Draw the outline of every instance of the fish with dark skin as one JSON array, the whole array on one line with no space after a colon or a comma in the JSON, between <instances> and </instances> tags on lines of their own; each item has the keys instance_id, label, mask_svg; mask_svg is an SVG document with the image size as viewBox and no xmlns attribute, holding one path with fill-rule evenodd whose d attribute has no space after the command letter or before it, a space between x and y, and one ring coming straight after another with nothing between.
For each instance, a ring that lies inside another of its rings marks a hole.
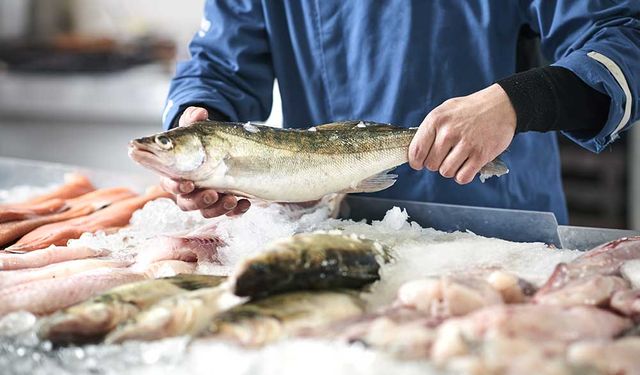
<instances>
[{"instance_id":1,"label":"fish with dark skin","mask_svg":"<svg viewBox=\"0 0 640 375\"><path fill-rule=\"evenodd\" d=\"M325 233L303 233L287 238L275 241L268 245L265 251L246 259L237 266L232 276L235 294L239 296L262 297L288 291L303 290L322 290L334 288L360 288L379 279L380 263L390 260L387 250L380 243L354 236Z\"/></svg>"},{"instance_id":2,"label":"fish with dark skin","mask_svg":"<svg viewBox=\"0 0 640 375\"><path fill-rule=\"evenodd\" d=\"M39 325L38 336L44 340L49 340L56 344L76 344L99 341L114 328L160 300L187 291L217 286L224 281L224 277L201 275L186 275L182 274L172 277L142 281L119 286L89 300L62 310L49 317L42 319Z\"/></svg>"},{"instance_id":3,"label":"fish with dark skin","mask_svg":"<svg viewBox=\"0 0 640 375\"><path fill-rule=\"evenodd\" d=\"M160 134L130 141L129 154L132 159L143 166L171 179L192 181L197 188L212 188L219 192L276 202L303 202L317 200L330 193L371 192L383 190L393 185L397 176L386 172L408 161L407 150L417 129L395 127L390 125L360 121L349 121L327 124L303 130L285 129L249 124L205 121L195 123L190 126L177 128ZM495 160L481 170L481 176L501 175L509 171L501 161Z\"/></svg>"},{"instance_id":4,"label":"fish with dark skin","mask_svg":"<svg viewBox=\"0 0 640 375\"><path fill-rule=\"evenodd\" d=\"M230 341L249 347L258 347L282 339L325 327L337 322L358 317L364 313L364 304L355 293L348 291L317 291L311 292L303 291L277 295L254 301L234 307L215 316L201 336Z\"/></svg>"}]
</instances>

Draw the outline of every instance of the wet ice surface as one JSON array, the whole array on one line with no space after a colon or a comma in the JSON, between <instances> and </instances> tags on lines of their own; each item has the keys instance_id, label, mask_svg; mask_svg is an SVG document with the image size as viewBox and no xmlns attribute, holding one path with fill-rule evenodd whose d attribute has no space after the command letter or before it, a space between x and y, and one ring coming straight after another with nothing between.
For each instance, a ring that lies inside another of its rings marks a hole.
<instances>
[{"instance_id":1,"label":"wet ice surface","mask_svg":"<svg viewBox=\"0 0 640 375\"><path fill-rule=\"evenodd\" d=\"M49 186L39 187L35 187L31 185L23 185L17 186L7 189L0 189L0 203L21 202L42 194L48 193L58 186L54 184Z\"/></svg>"},{"instance_id":2,"label":"wet ice surface","mask_svg":"<svg viewBox=\"0 0 640 375\"><path fill-rule=\"evenodd\" d=\"M113 234L85 234L70 244L110 249L115 257L127 257L159 235L187 233L203 227L210 228L227 243L219 252L223 261L230 267L239 260L259 251L270 241L299 232L338 229L377 240L389 247L394 260L381 268L381 280L373 284L365 297L373 310L390 302L401 284L405 281L426 276L467 270L477 267L501 267L537 284L542 283L558 262L568 261L579 255L577 251L551 249L541 243L517 243L481 237L470 233L446 233L426 228L410 222L406 212L396 208L390 210L382 221L375 221L371 225L361 222L330 219L328 208L295 210L277 205L254 205L245 215L235 218L204 219L198 212L183 212L169 199L160 199L149 203L133 215L130 226ZM399 361L356 345L351 346L314 340L290 340L258 350L247 350L215 341L197 340L191 343L183 337L148 343L129 343L119 346L96 345L52 350L48 343L39 342L34 335L35 318L29 314L20 313L7 316L0 323L0 373L5 374L146 374L162 373L183 374L210 374L213 369L224 374L298 374L302 373L363 374L432 374L440 373L425 362ZM200 272L216 273L219 266L204 264L199 267Z\"/></svg>"}]
</instances>

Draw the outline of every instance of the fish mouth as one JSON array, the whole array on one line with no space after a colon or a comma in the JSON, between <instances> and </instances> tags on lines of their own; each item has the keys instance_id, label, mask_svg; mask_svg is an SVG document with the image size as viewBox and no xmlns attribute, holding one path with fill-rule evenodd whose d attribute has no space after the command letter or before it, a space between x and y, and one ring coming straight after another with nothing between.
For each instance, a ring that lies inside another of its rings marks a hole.
<instances>
[{"instance_id":1,"label":"fish mouth","mask_svg":"<svg viewBox=\"0 0 640 375\"><path fill-rule=\"evenodd\" d=\"M157 155L154 149L146 144L137 140L133 140L129 142L128 149L128 155L133 161L143 166L170 178L180 178L180 176L173 171L170 167L165 164L159 155Z\"/></svg>"}]
</instances>

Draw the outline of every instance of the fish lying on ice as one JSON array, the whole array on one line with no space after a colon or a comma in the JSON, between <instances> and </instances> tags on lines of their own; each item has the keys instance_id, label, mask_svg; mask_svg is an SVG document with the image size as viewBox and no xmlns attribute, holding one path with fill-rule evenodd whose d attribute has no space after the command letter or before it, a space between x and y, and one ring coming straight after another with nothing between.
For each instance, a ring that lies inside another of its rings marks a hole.
<instances>
[{"instance_id":1,"label":"fish lying on ice","mask_svg":"<svg viewBox=\"0 0 640 375\"><path fill-rule=\"evenodd\" d=\"M119 286L89 300L70 307L42 320L38 328L38 336L44 340L49 340L56 344L94 342L100 340L119 324L124 322L155 303L165 298L187 291L213 287L219 285L224 279L219 277L202 275L179 275L172 277L136 282Z\"/></svg>"},{"instance_id":2,"label":"fish lying on ice","mask_svg":"<svg viewBox=\"0 0 640 375\"><path fill-rule=\"evenodd\" d=\"M244 346L255 347L303 333L308 330L316 330L342 320L349 319L362 315L364 310L363 302L354 293L337 291L319 291L309 292L305 291L282 294L247 303L234 307L215 316L201 336L231 341Z\"/></svg>"},{"instance_id":3,"label":"fish lying on ice","mask_svg":"<svg viewBox=\"0 0 640 375\"><path fill-rule=\"evenodd\" d=\"M60 246L66 244L68 240L79 238L82 233L108 229L127 225L134 211L141 208L148 202L154 199L171 196L158 187L153 187L148 192L141 196L137 196L118 201L99 211L87 216L43 226L31 232L23 237L7 249L13 251L29 251L44 248L54 244Z\"/></svg>"},{"instance_id":4,"label":"fish lying on ice","mask_svg":"<svg viewBox=\"0 0 640 375\"><path fill-rule=\"evenodd\" d=\"M41 203L34 204L29 207L10 207L4 208L0 207L0 223L22 220L31 219L52 214L61 212L69 208L62 199L55 198Z\"/></svg>"},{"instance_id":5,"label":"fish lying on ice","mask_svg":"<svg viewBox=\"0 0 640 375\"><path fill-rule=\"evenodd\" d=\"M296 290L311 290L337 288L359 288L379 279L380 262L388 260L387 250L380 243L355 236L317 232L298 234L291 237L275 241L268 245L265 251L244 260L234 270L232 277L235 294L239 296L258 297Z\"/></svg>"},{"instance_id":6,"label":"fish lying on ice","mask_svg":"<svg viewBox=\"0 0 640 375\"><path fill-rule=\"evenodd\" d=\"M55 223L65 222L74 219L81 220L81 217L91 214L115 202L135 196L135 193L128 189L122 188L109 188L92 191L79 197L69 199L64 203L69 208L63 211L55 214L41 216L25 220L0 223L0 246L5 245L19 238L21 239L17 242L24 241L19 237L29 235L42 227L48 228ZM17 251L25 251L20 246L8 247L8 250ZM58 245L64 245L64 243L58 243Z\"/></svg>"},{"instance_id":7,"label":"fish lying on ice","mask_svg":"<svg viewBox=\"0 0 640 375\"><path fill-rule=\"evenodd\" d=\"M67 247L54 246L38 250L22 254L6 253L0 253L0 270L3 271L42 267L48 265L67 261L105 256L110 252L103 249L94 249L86 247Z\"/></svg>"},{"instance_id":8,"label":"fish lying on ice","mask_svg":"<svg viewBox=\"0 0 640 375\"><path fill-rule=\"evenodd\" d=\"M130 340L141 340L145 341L184 335L195 336L202 332L216 315L225 309L242 302L240 298L233 296L225 285L213 286L174 295L163 299L137 314L119 326L104 338L106 343L118 343ZM220 284L224 280L223 276L218 278Z\"/></svg>"},{"instance_id":9,"label":"fish lying on ice","mask_svg":"<svg viewBox=\"0 0 640 375\"><path fill-rule=\"evenodd\" d=\"M52 199L61 199L63 200L77 197L95 190L95 188L91 183L88 178L78 173L72 173L65 175L65 183L52 191L27 200L22 202L16 203L0 204L0 209L5 208L27 208L31 206L43 203Z\"/></svg>"},{"instance_id":10,"label":"fish lying on ice","mask_svg":"<svg viewBox=\"0 0 640 375\"><path fill-rule=\"evenodd\" d=\"M100 259L79 259L53 264L38 268L0 272L0 289L20 284L41 280L46 280L59 279L90 270L101 268L121 268L129 266L132 261Z\"/></svg>"},{"instance_id":11,"label":"fish lying on ice","mask_svg":"<svg viewBox=\"0 0 640 375\"><path fill-rule=\"evenodd\" d=\"M125 269L97 269L77 274L61 279L40 280L8 287L0 290L0 316L16 311L24 310L37 315L47 314L80 302L114 287L124 284L145 279L143 274L135 273Z\"/></svg>"},{"instance_id":12,"label":"fish lying on ice","mask_svg":"<svg viewBox=\"0 0 640 375\"><path fill-rule=\"evenodd\" d=\"M397 176L386 173L391 169L408 161L408 148L417 128L403 128L363 121L350 121L328 124L304 130L293 130L248 124L205 121L174 129L160 134L131 141L128 154L134 161L167 177L192 180L197 187L210 188L242 196L277 202L302 202L316 200L330 193L345 192L373 192L385 189L393 185ZM495 160L481 170L481 175L501 175L509 171L501 161Z\"/></svg>"},{"instance_id":13,"label":"fish lying on ice","mask_svg":"<svg viewBox=\"0 0 640 375\"><path fill-rule=\"evenodd\" d=\"M534 297L534 303L563 306L589 305L598 306L607 306L611 298L616 292L628 290L630 285L623 278L616 276L594 275L570 281L562 287L545 293L536 294Z\"/></svg>"}]
</instances>

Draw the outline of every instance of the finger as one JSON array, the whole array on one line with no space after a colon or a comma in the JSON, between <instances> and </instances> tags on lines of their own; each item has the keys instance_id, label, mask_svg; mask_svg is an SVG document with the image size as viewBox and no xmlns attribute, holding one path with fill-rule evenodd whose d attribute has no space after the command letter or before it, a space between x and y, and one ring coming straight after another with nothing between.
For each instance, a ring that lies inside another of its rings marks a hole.
<instances>
[{"instance_id":1,"label":"finger","mask_svg":"<svg viewBox=\"0 0 640 375\"><path fill-rule=\"evenodd\" d=\"M161 178L161 187L166 191L175 195L184 194L189 194L196 188L192 181L184 180L175 180L167 178Z\"/></svg>"},{"instance_id":2,"label":"finger","mask_svg":"<svg viewBox=\"0 0 640 375\"><path fill-rule=\"evenodd\" d=\"M475 176L480 170L483 164L480 157L472 155L465 162L455 175L455 181L459 184L464 185L469 183L473 180Z\"/></svg>"},{"instance_id":3,"label":"finger","mask_svg":"<svg viewBox=\"0 0 640 375\"><path fill-rule=\"evenodd\" d=\"M430 148L429 153L425 160L424 165L429 171L435 172L439 170L442 163L445 158L449 153L453 147L453 143L446 133L441 133L437 135L432 147Z\"/></svg>"},{"instance_id":4,"label":"finger","mask_svg":"<svg viewBox=\"0 0 640 375\"><path fill-rule=\"evenodd\" d=\"M177 205L184 210L188 211L195 210L204 209L211 206L218 201L219 195L216 191L208 189L198 189L193 192L189 194L181 195L177 195Z\"/></svg>"},{"instance_id":5,"label":"finger","mask_svg":"<svg viewBox=\"0 0 640 375\"><path fill-rule=\"evenodd\" d=\"M242 199L238 200L236 208L226 214L229 216L237 216L243 214L248 211L251 205L250 201L246 199Z\"/></svg>"},{"instance_id":6,"label":"finger","mask_svg":"<svg viewBox=\"0 0 640 375\"><path fill-rule=\"evenodd\" d=\"M220 197L216 203L209 207L204 209L200 210L202 214L205 218L210 218L220 216L225 214L235 209L237 205L237 201L236 197L232 195L224 194L225 195L220 195Z\"/></svg>"},{"instance_id":7,"label":"finger","mask_svg":"<svg viewBox=\"0 0 640 375\"><path fill-rule=\"evenodd\" d=\"M206 109L199 107L191 106L186 109L181 116L179 120L179 126L187 126L193 123L193 122L206 120L208 117L208 113Z\"/></svg>"},{"instance_id":8,"label":"finger","mask_svg":"<svg viewBox=\"0 0 640 375\"><path fill-rule=\"evenodd\" d=\"M432 146L435 137L435 133L434 129L429 122L423 122L414 136L410 144L408 153L409 163L412 168L416 170L420 170L422 169L426 158Z\"/></svg>"},{"instance_id":9,"label":"finger","mask_svg":"<svg viewBox=\"0 0 640 375\"><path fill-rule=\"evenodd\" d=\"M445 158L440 167L439 171L442 176L446 178L451 178L455 176L460 168L469 156L470 152L468 148L463 146L459 143L453 148Z\"/></svg>"}]
</instances>

